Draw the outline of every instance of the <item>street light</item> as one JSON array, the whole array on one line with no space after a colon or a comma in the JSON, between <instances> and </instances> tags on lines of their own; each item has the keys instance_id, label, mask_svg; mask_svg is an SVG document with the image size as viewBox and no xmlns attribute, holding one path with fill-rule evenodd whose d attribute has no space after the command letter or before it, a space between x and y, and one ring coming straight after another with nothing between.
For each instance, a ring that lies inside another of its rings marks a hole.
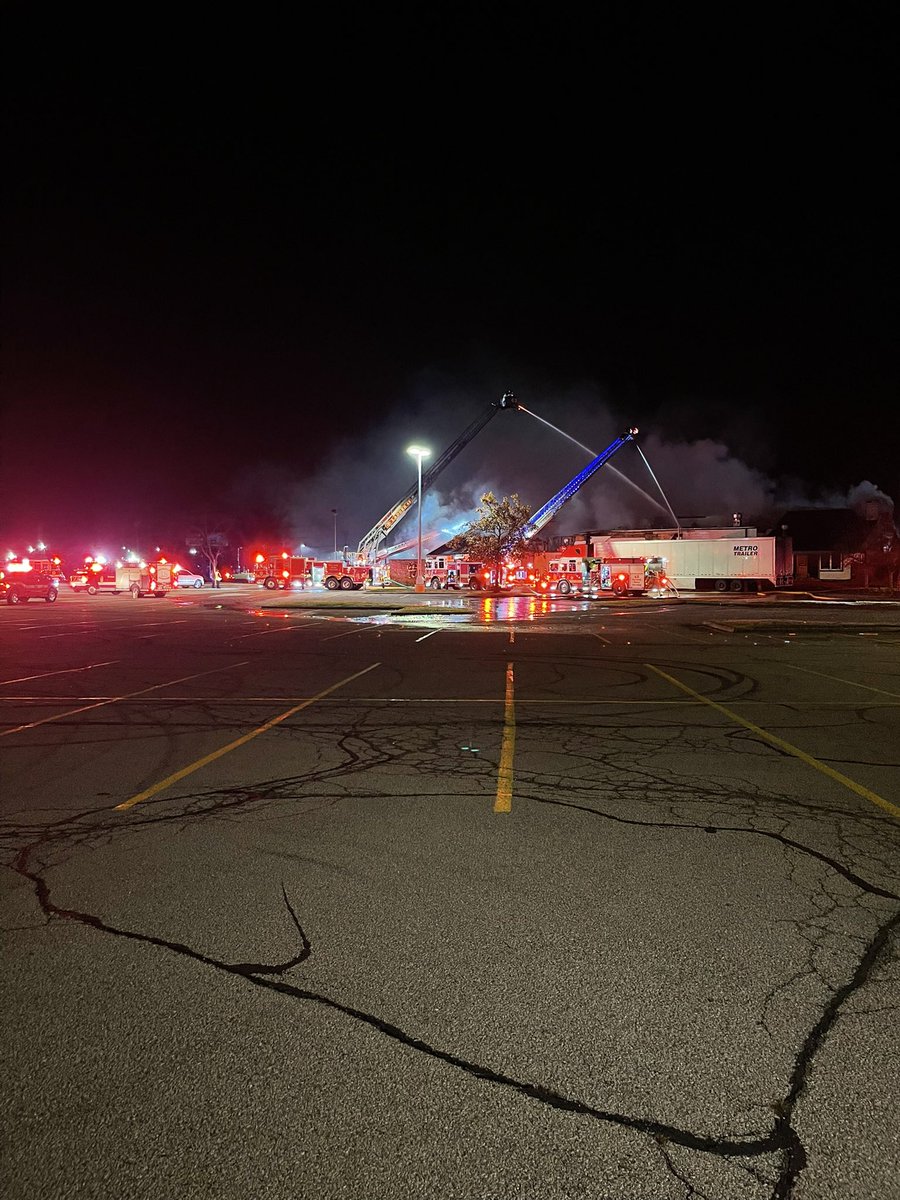
<instances>
[{"instance_id":1,"label":"street light","mask_svg":"<svg viewBox=\"0 0 900 1200\"><path fill-rule=\"evenodd\" d=\"M418 471L418 529L417 572L415 586L415 592L420 593L425 591L422 550L422 458L430 456L430 449L414 445L407 448L407 452L416 458Z\"/></svg>"},{"instance_id":2,"label":"street light","mask_svg":"<svg viewBox=\"0 0 900 1200\"><path fill-rule=\"evenodd\" d=\"M332 512L334 520L334 553L336 559L337 553L337 509L333 507Z\"/></svg>"}]
</instances>

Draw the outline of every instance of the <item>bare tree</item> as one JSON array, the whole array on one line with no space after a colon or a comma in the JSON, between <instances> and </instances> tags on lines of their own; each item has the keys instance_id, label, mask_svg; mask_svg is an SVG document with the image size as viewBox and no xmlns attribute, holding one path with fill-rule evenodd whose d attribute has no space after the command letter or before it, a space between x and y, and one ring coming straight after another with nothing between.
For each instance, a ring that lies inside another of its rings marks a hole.
<instances>
[{"instance_id":1,"label":"bare tree","mask_svg":"<svg viewBox=\"0 0 900 1200\"><path fill-rule=\"evenodd\" d=\"M189 528L184 541L188 547L197 551L207 561L211 583L214 588L220 587L219 559L223 551L230 543L230 537L227 531L230 522L225 517L219 515L214 518L205 516L195 521Z\"/></svg>"},{"instance_id":2,"label":"bare tree","mask_svg":"<svg viewBox=\"0 0 900 1200\"><path fill-rule=\"evenodd\" d=\"M531 509L521 501L516 493L498 500L490 490L482 495L475 520L464 530L455 536L447 545L450 550L465 553L468 557L482 560L491 570L495 583L500 580L502 564L507 558L520 559L528 554L528 544L522 533L531 515Z\"/></svg>"}]
</instances>

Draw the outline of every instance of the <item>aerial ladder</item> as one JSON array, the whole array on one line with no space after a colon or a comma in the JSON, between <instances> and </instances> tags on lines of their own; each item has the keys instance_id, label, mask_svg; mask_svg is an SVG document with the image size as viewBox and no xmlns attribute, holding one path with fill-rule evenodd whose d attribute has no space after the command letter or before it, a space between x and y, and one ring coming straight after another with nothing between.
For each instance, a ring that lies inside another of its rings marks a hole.
<instances>
[{"instance_id":1,"label":"aerial ladder","mask_svg":"<svg viewBox=\"0 0 900 1200\"><path fill-rule=\"evenodd\" d=\"M506 392L498 402L493 402L485 413L470 424L444 451L440 456L422 475L422 487L423 491L431 486L439 475L460 452L487 424L500 410L520 408L512 392ZM398 502L392 507L360 541L357 554L358 561L371 562L376 556L380 543L417 502L418 479Z\"/></svg>"},{"instance_id":2,"label":"aerial ladder","mask_svg":"<svg viewBox=\"0 0 900 1200\"><path fill-rule=\"evenodd\" d=\"M560 510L595 473L626 443L633 440L639 431L636 427L632 427L598 455L530 518L522 528L522 536L527 540L531 540Z\"/></svg>"}]
</instances>

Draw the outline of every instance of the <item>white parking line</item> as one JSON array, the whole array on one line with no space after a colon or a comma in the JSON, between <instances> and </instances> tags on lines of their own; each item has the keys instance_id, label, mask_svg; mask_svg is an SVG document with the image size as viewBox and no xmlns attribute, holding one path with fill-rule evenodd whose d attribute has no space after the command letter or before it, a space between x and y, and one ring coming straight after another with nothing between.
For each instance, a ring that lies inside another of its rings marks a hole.
<instances>
[{"instance_id":1,"label":"white parking line","mask_svg":"<svg viewBox=\"0 0 900 1200\"><path fill-rule=\"evenodd\" d=\"M0 680L0 686L4 686L10 684L24 682L69 673L77 672L107 665L112 665L121 660L108 660L103 662L88 664L84 666L75 668L65 669L6 680Z\"/></svg>"},{"instance_id":2,"label":"white parking line","mask_svg":"<svg viewBox=\"0 0 900 1200\"><path fill-rule=\"evenodd\" d=\"M98 702L62 712L46 718L14 727L0 732L1 737L41 726L48 723L110 704L145 695L151 692L183 682L226 670L248 665L249 659L247 661L205 671L158 684L130 693L105 699Z\"/></svg>"}]
</instances>

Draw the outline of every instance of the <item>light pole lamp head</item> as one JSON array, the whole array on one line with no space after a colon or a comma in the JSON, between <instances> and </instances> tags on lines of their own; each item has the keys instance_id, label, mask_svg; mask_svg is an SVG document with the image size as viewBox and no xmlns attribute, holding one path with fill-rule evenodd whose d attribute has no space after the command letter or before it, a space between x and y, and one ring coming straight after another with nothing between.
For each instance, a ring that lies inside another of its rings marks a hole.
<instances>
[{"instance_id":1,"label":"light pole lamp head","mask_svg":"<svg viewBox=\"0 0 900 1200\"><path fill-rule=\"evenodd\" d=\"M412 445L407 448L407 453L413 456L420 462L424 458L430 456L430 449L416 445Z\"/></svg>"}]
</instances>

